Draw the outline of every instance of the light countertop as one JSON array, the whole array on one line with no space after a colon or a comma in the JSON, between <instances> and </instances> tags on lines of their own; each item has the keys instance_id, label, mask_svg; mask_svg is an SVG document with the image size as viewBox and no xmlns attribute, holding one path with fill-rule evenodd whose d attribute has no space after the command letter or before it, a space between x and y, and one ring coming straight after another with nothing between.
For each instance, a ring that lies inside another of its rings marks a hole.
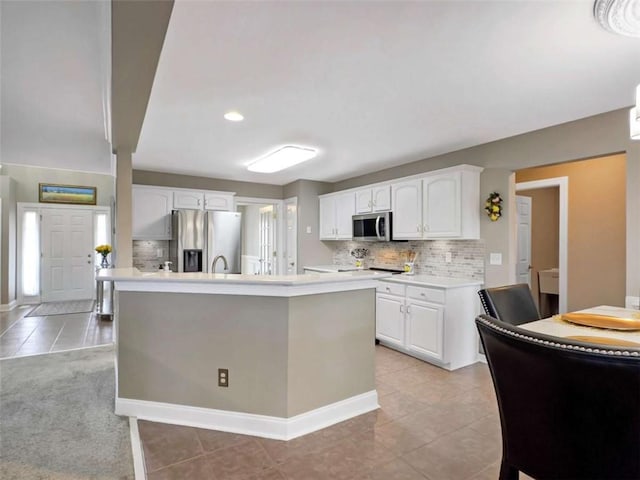
<instances>
[{"instance_id":1,"label":"light countertop","mask_svg":"<svg viewBox=\"0 0 640 480\"><path fill-rule=\"evenodd\" d=\"M141 272L135 268L98 269L96 279L102 281L115 281L116 291L131 291L205 293L244 295L291 296L375 288L378 280L392 277L390 273L365 270L335 273L288 275L214 274L198 272L183 273L171 272Z\"/></svg>"},{"instance_id":2,"label":"light countertop","mask_svg":"<svg viewBox=\"0 0 640 480\"><path fill-rule=\"evenodd\" d=\"M392 277L384 279L384 281L389 282L420 286L427 286L443 288L455 288L472 286L476 286L480 287L483 283L482 281L470 279L443 277L420 274L411 275L401 274L399 275L393 275Z\"/></svg>"}]
</instances>

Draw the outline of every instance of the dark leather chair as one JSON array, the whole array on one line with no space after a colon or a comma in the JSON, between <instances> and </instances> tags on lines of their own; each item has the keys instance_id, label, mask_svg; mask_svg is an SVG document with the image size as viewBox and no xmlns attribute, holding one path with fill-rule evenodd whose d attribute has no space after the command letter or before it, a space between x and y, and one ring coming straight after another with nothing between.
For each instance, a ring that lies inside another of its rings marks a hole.
<instances>
[{"instance_id":1,"label":"dark leather chair","mask_svg":"<svg viewBox=\"0 0 640 480\"><path fill-rule=\"evenodd\" d=\"M518 325L541 319L529 287L526 283L506 286L483 289L478 292L484 309L486 314L490 316L513 325Z\"/></svg>"},{"instance_id":2,"label":"dark leather chair","mask_svg":"<svg viewBox=\"0 0 640 480\"><path fill-rule=\"evenodd\" d=\"M499 480L517 480L521 471L538 480L607 480L640 479L640 349L593 344L537 334L482 314L476 321L496 392L501 422L503 449Z\"/></svg>"}]
</instances>

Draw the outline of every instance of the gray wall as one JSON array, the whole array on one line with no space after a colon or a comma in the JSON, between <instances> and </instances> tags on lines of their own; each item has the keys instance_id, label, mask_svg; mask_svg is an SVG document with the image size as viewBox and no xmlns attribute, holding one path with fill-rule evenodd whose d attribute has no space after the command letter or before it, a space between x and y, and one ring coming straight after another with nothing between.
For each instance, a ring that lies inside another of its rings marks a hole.
<instances>
[{"instance_id":1,"label":"gray wall","mask_svg":"<svg viewBox=\"0 0 640 480\"><path fill-rule=\"evenodd\" d=\"M482 172L480 181L481 201L480 207L484 208L484 201L492 191L498 192L502 195L503 201L502 217L497 222L492 222L482 209L480 223L481 237L485 243L485 286L489 287L513 283L515 279L516 251L510 247L509 239L512 234L511 226L515 220L515 209L513 187L514 174L509 169L486 169ZM489 265L489 257L491 253L500 253L502 257L502 265Z\"/></svg>"},{"instance_id":2,"label":"gray wall","mask_svg":"<svg viewBox=\"0 0 640 480\"><path fill-rule=\"evenodd\" d=\"M211 178L198 176L180 175L167 173L138 170L133 169L133 184L164 186L168 187L235 192L237 196L276 199L283 199L283 186Z\"/></svg>"},{"instance_id":3,"label":"gray wall","mask_svg":"<svg viewBox=\"0 0 640 480\"><path fill-rule=\"evenodd\" d=\"M92 186L97 187L97 205L110 206L114 193L114 176L108 175L67 170L8 164L2 164L1 174L12 177L16 182L16 201L35 203L39 202L39 183L45 183L71 185Z\"/></svg>"},{"instance_id":4,"label":"gray wall","mask_svg":"<svg viewBox=\"0 0 640 480\"><path fill-rule=\"evenodd\" d=\"M274 416L286 418L375 389L374 373L375 289L367 289L288 298L223 295L134 292L118 292L118 385L119 397ZM229 369L229 388L222 388L217 385L217 368Z\"/></svg>"},{"instance_id":5,"label":"gray wall","mask_svg":"<svg viewBox=\"0 0 640 480\"><path fill-rule=\"evenodd\" d=\"M298 273L303 273L303 266L308 265L331 264L333 256L333 249L327 244L319 240L319 202L318 195L331 192L333 186L329 183L306 180L299 180L284 186L284 198L297 197L298 231ZM312 230L307 234L307 226Z\"/></svg>"}]
</instances>

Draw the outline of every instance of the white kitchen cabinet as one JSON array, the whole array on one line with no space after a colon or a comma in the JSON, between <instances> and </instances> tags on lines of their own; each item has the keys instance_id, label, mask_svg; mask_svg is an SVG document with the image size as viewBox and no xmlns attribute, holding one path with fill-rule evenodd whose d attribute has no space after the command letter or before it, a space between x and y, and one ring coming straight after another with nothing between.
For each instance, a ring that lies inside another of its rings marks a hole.
<instances>
[{"instance_id":1,"label":"white kitchen cabinet","mask_svg":"<svg viewBox=\"0 0 640 480\"><path fill-rule=\"evenodd\" d=\"M393 235L395 239L480 239L480 219L479 176L482 168L470 166L462 166L447 169L410 180L392 184L393 222Z\"/></svg>"},{"instance_id":2,"label":"white kitchen cabinet","mask_svg":"<svg viewBox=\"0 0 640 480\"><path fill-rule=\"evenodd\" d=\"M326 195L319 198L320 209L319 210L319 238L322 240L343 240L352 238L352 217L355 213L355 196L352 191L347 193Z\"/></svg>"},{"instance_id":3,"label":"white kitchen cabinet","mask_svg":"<svg viewBox=\"0 0 640 480\"><path fill-rule=\"evenodd\" d=\"M448 279L438 287L433 284L426 286L415 280L404 277L394 279L379 281L376 297L376 338L384 345L447 369L452 370L474 363L478 360L478 338L474 321L480 310L476 292L481 286L480 282L459 281L457 286L455 279Z\"/></svg>"},{"instance_id":4,"label":"white kitchen cabinet","mask_svg":"<svg viewBox=\"0 0 640 480\"><path fill-rule=\"evenodd\" d=\"M446 174L430 176L422 180L423 222L423 233L425 238L453 238L461 236L461 171Z\"/></svg>"},{"instance_id":5,"label":"white kitchen cabinet","mask_svg":"<svg viewBox=\"0 0 640 480\"><path fill-rule=\"evenodd\" d=\"M391 190L390 185L382 185L355 191L356 201L356 213L360 214L391 210Z\"/></svg>"},{"instance_id":6,"label":"white kitchen cabinet","mask_svg":"<svg viewBox=\"0 0 640 480\"><path fill-rule=\"evenodd\" d=\"M132 190L132 240L171 240L171 214L173 197L173 193L170 189L133 185Z\"/></svg>"},{"instance_id":7,"label":"white kitchen cabinet","mask_svg":"<svg viewBox=\"0 0 640 480\"><path fill-rule=\"evenodd\" d=\"M399 296L389 295L378 293L376 301L376 337L380 340L384 340L386 344L402 347L404 343L404 329L405 325L404 312L404 298Z\"/></svg>"},{"instance_id":8,"label":"white kitchen cabinet","mask_svg":"<svg viewBox=\"0 0 640 480\"><path fill-rule=\"evenodd\" d=\"M392 184L393 226L393 235L394 239L422 239L422 179L413 179Z\"/></svg>"},{"instance_id":9,"label":"white kitchen cabinet","mask_svg":"<svg viewBox=\"0 0 640 480\"><path fill-rule=\"evenodd\" d=\"M441 361L443 360L443 342L444 338L443 333L444 309L440 306L408 299L406 302L406 313L407 317L406 324L407 331L406 338L406 348L410 351Z\"/></svg>"},{"instance_id":10,"label":"white kitchen cabinet","mask_svg":"<svg viewBox=\"0 0 640 480\"><path fill-rule=\"evenodd\" d=\"M213 210L233 211L233 193L221 192L212 192L189 190L175 190L173 196L173 209L180 209Z\"/></svg>"}]
</instances>

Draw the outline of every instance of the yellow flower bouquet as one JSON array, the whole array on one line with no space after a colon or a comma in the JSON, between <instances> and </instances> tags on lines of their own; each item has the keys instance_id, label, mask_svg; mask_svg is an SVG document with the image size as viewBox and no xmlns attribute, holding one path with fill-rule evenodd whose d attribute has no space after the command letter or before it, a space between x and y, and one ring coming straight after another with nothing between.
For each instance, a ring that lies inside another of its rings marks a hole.
<instances>
[{"instance_id":1,"label":"yellow flower bouquet","mask_svg":"<svg viewBox=\"0 0 640 480\"><path fill-rule=\"evenodd\" d=\"M94 250L102 256L102 260L100 266L103 268L107 268L109 267L109 263L107 259L108 254L112 252L112 247L108 244L104 244L102 245L98 245Z\"/></svg>"},{"instance_id":2,"label":"yellow flower bouquet","mask_svg":"<svg viewBox=\"0 0 640 480\"><path fill-rule=\"evenodd\" d=\"M98 245L95 249L96 252L99 253L104 256L108 255L112 251L112 247L108 244L104 244L102 245Z\"/></svg>"}]
</instances>

